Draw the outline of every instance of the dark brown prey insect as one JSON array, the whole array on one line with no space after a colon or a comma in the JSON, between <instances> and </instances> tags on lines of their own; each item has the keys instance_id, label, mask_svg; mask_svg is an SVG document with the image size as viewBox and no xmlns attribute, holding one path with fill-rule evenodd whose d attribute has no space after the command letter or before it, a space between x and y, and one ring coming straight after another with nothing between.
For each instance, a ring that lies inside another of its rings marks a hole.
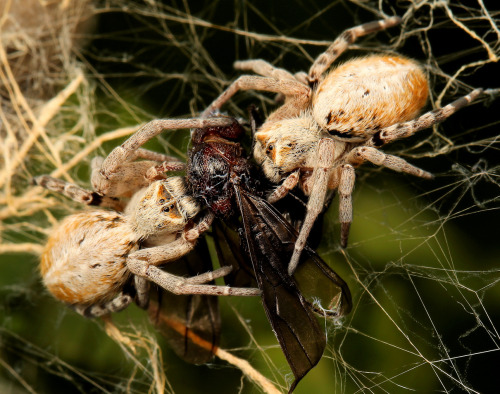
<instances>
[{"instance_id":1,"label":"dark brown prey insect","mask_svg":"<svg viewBox=\"0 0 500 394\"><path fill-rule=\"evenodd\" d=\"M292 392L298 383L320 360L326 345L326 337L317 320L317 315L324 317L338 317L348 313L351 307L351 296L346 283L313 251L307 247L302 262L293 277L288 274L287 267L298 235L279 212L260 196L259 183L259 174L247 159L239 142L244 130L235 120L230 126L210 127L194 130L192 137L192 148L188 154L187 181L192 196L203 200L212 213L240 232L242 245L236 245L230 240L231 235L225 235L223 224L214 222L215 239L222 265L233 264L233 271L225 278L229 285L248 286L254 277L261 292L262 301L266 314L295 377L290 388Z\"/></svg>"}]
</instances>

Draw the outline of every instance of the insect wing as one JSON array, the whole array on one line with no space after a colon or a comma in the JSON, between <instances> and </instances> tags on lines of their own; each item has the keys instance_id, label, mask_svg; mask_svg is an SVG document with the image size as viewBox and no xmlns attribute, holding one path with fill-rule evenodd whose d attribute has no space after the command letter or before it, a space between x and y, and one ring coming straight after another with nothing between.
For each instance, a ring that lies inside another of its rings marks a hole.
<instances>
[{"instance_id":1,"label":"insect wing","mask_svg":"<svg viewBox=\"0 0 500 394\"><path fill-rule=\"evenodd\" d=\"M195 364L202 364L211 360L219 343L221 324L217 297L202 295L175 295L156 286L152 287L148 312L151 320L164 336L177 355L186 361ZM198 242L196 248L186 256L165 266L169 273L181 276L192 276L212 270L212 266L206 241L203 237Z\"/></svg>"},{"instance_id":2,"label":"insect wing","mask_svg":"<svg viewBox=\"0 0 500 394\"><path fill-rule=\"evenodd\" d=\"M253 265L258 285L262 292L262 300L265 311L286 358L296 379L289 390L292 391L300 380L318 363L322 356L326 343L326 337L308 303L300 293L293 279L288 276L286 269L291 255L287 253L283 253L278 240L273 235L265 221L261 219L259 213L262 208L257 206L264 200L240 190L237 190L237 197L241 212L244 229L244 241Z\"/></svg>"},{"instance_id":3,"label":"insect wing","mask_svg":"<svg viewBox=\"0 0 500 394\"><path fill-rule=\"evenodd\" d=\"M214 242L219 260L220 266L232 266L233 270L223 278L227 285L241 287L256 287L255 275L252 264L248 258L248 254L242 250L241 245L240 236L230 227L220 220L216 220L212 225L212 230L214 238Z\"/></svg>"},{"instance_id":4,"label":"insect wing","mask_svg":"<svg viewBox=\"0 0 500 394\"><path fill-rule=\"evenodd\" d=\"M346 315L351 310L352 302L350 291L345 281L322 260L317 253L306 245L299 264L293 276L301 293L308 301L317 314L333 317ZM252 200L256 211L282 245L282 253L290 258L293 252L298 233L283 217L275 208L266 201L256 196L248 195L248 199ZM287 279L288 275L286 269L279 269Z\"/></svg>"}]
</instances>

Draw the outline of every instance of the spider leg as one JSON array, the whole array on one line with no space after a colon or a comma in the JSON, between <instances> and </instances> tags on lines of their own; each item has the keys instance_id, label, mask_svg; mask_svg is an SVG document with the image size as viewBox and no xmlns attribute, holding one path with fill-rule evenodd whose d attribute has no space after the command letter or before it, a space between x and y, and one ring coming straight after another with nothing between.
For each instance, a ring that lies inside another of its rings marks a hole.
<instances>
[{"instance_id":1,"label":"spider leg","mask_svg":"<svg viewBox=\"0 0 500 394\"><path fill-rule=\"evenodd\" d=\"M179 241L181 245L186 244L187 248L191 246L189 241L194 241L198 239L202 233L208 230L215 216L210 212L193 228L189 231L185 231L184 236L187 241ZM150 283L146 278L136 275L134 277L136 293L136 304L143 309L147 308L149 301L149 295ZM205 283L226 275L231 271L232 267L224 267L223 269L196 276L185 280L191 284L196 284ZM168 244L172 248L176 248L175 244ZM171 260L173 259L166 257Z\"/></svg>"},{"instance_id":2,"label":"spider leg","mask_svg":"<svg viewBox=\"0 0 500 394\"><path fill-rule=\"evenodd\" d=\"M163 119L151 121L145 125L120 146L116 147L105 159L94 159L92 166L92 183L95 190L104 195L129 197L138 190L149 185L152 180L163 178L161 171L183 169L184 165L176 158L139 148L146 142L168 129L193 128L202 128L212 126L225 126L233 121L228 118L218 118L204 119L194 118L192 119ZM144 158L150 161L133 161L138 158ZM159 167L158 162L163 162Z\"/></svg>"},{"instance_id":3,"label":"spider leg","mask_svg":"<svg viewBox=\"0 0 500 394\"><path fill-rule=\"evenodd\" d=\"M143 309L147 309L149 302L150 286L150 282L146 279L140 276L134 275L134 285L136 292L136 296L135 301L138 306Z\"/></svg>"},{"instance_id":4,"label":"spider leg","mask_svg":"<svg viewBox=\"0 0 500 394\"><path fill-rule=\"evenodd\" d=\"M117 170L121 166L127 162L131 162L145 153L145 150L139 148L145 143L158 135L165 130L173 129L202 128L214 126L228 126L232 121L232 119L226 118L212 118L208 119L192 118L190 119L161 119L150 121L142 127L126 141L122 145L115 148L107 157L102 164L100 172L105 179L109 179Z\"/></svg>"},{"instance_id":5,"label":"spider leg","mask_svg":"<svg viewBox=\"0 0 500 394\"><path fill-rule=\"evenodd\" d=\"M165 173L169 171L180 171L184 170L186 166L185 163L184 163L177 160L173 161L164 161L159 165L150 167L145 174L145 178L151 182L161 179L165 179L166 177Z\"/></svg>"},{"instance_id":6,"label":"spider leg","mask_svg":"<svg viewBox=\"0 0 500 394\"><path fill-rule=\"evenodd\" d=\"M298 265L301 253L306 243L309 234L317 217L322 211L324 207L324 203L328 186L328 182L331 172L330 171L334 161L334 146L335 142L329 138L323 138L319 141L318 148L318 165L313 169L312 180L312 187L307 206L307 212L301 229L298 237L295 243L294 251L288 267L289 274L292 275Z\"/></svg>"},{"instance_id":7,"label":"spider leg","mask_svg":"<svg viewBox=\"0 0 500 394\"><path fill-rule=\"evenodd\" d=\"M207 231L211 225L215 217L214 213L212 212L208 212L198 224L194 227L189 230L185 231L184 236L187 241L194 241L198 239L201 235L203 233Z\"/></svg>"},{"instance_id":8,"label":"spider leg","mask_svg":"<svg viewBox=\"0 0 500 394\"><path fill-rule=\"evenodd\" d=\"M130 197L136 192L143 188L148 187L153 181L166 178L165 171L179 171L185 169L185 164L177 159L172 157L160 154L155 155L153 151L152 153L144 156L160 159L164 158L170 160L162 162L158 165L158 162L149 160L130 162L123 162L120 166L116 168L112 176L106 178L102 175L101 170L104 160L101 156L93 159L91 165L92 169L91 182L93 187L99 194L114 197ZM146 151L141 149L142 152Z\"/></svg>"},{"instance_id":9,"label":"spider leg","mask_svg":"<svg viewBox=\"0 0 500 394\"><path fill-rule=\"evenodd\" d=\"M270 203L274 203L283 198L292 190L295 188L299 181L300 177L300 171L297 170L288 175L286 179L277 187L274 190L268 197L267 200Z\"/></svg>"},{"instance_id":10,"label":"spider leg","mask_svg":"<svg viewBox=\"0 0 500 394\"><path fill-rule=\"evenodd\" d=\"M151 282L146 279L146 278L135 275L134 278L134 283L136 291L136 303L140 308L145 309L147 308L149 303L150 285ZM216 270L184 279L186 283L191 285L196 284L202 284L213 281L218 278L223 277L229 274L232 270L232 266L226 266L228 267L223 267Z\"/></svg>"},{"instance_id":11,"label":"spider leg","mask_svg":"<svg viewBox=\"0 0 500 394\"><path fill-rule=\"evenodd\" d=\"M144 278L157 284L166 290L176 294L198 294L207 295L236 296L255 296L260 295L260 290L253 288L242 288L204 284L199 283L210 281L218 277L227 275L230 271L225 267L215 271L190 278L185 278L174 275L164 271L156 266L171 261L172 261L185 254L193 248L194 244L181 238L169 244L141 250L134 252L128 257L127 266L132 273L136 275Z\"/></svg>"},{"instance_id":12,"label":"spider leg","mask_svg":"<svg viewBox=\"0 0 500 394\"><path fill-rule=\"evenodd\" d=\"M159 162L179 162L179 159L175 157L156 152L149 150L141 148L138 148L136 151L137 158L140 158L152 161Z\"/></svg>"},{"instance_id":13,"label":"spider leg","mask_svg":"<svg viewBox=\"0 0 500 394\"><path fill-rule=\"evenodd\" d=\"M234 62L234 68L240 70L247 71L251 71L259 75L266 77L270 77L275 79L284 80L297 80L291 73L286 70L282 68L278 68L272 65L268 62L261 59L251 59L253 60L239 61Z\"/></svg>"},{"instance_id":14,"label":"spider leg","mask_svg":"<svg viewBox=\"0 0 500 394\"><path fill-rule=\"evenodd\" d=\"M46 175L34 177L33 182L35 185L43 187L51 191L57 192L75 201L85 205L106 207L111 208L117 211L122 211L125 204L116 198L103 196L96 192L84 189L74 184Z\"/></svg>"},{"instance_id":15,"label":"spider leg","mask_svg":"<svg viewBox=\"0 0 500 394\"><path fill-rule=\"evenodd\" d=\"M112 300L106 303L102 304L97 304L88 306L78 305L74 306L75 311L85 317L90 318L100 317L109 314L121 311L130 305L133 300L131 296L126 294L121 293Z\"/></svg>"},{"instance_id":16,"label":"spider leg","mask_svg":"<svg viewBox=\"0 0 500 394\"><path fill-rule=\"evenodd\" d=\"M309 70L309 82L313 84L318 82L321 76L344 51L360 37L395 26L401 23L401 17L392 17L390 18L371 22L348 29L339 35L327 49L327 50L318 56Z\"/></svg>"},{"instance_id":17,"label":"spider leg","mask_svg":"<svg viewBox=\"0 0 500 394\"><path fill-rule=\"evenodd\" d=\"M303 72L298 72L294 74L295 79L300 82L306 85L310 84L309 83L308 79L308 75L307 73L302 71Z\"/></svg>"},{"instance_id":18,"label":"spider leg","mask_svg":"<svg viewBox=\"0 0 500 394\"><path fill-rule=\"evenodd\" d=\"M307 86L309 86L308 75L306 72L298 72L292 75L298 81L303 84ZM276 103L282 103L284 102L286 97L283 93L278 93L274 99Z\"/></svg>"},{"instance_id":19,"label":"spider leg","mask_svg":"<svg viewBox=\"0 0 500 394\"><path fill-rule=\"evenodd\" d=\"M352 220L352 193L355 181L355 172L353 166L346 164L340 167L340 179L338 188L339 202L339 219L341 226L341 247L344 248L347 246L350 227Z\"/></svg>"},{"instance_id":20,"label":"spider leg","mask_svg":"<svg viewBox=\"0 0 500 394\"><path fill-rule=\"evenodd\" d=\"M430 111L411 121L397 124L386 127L372 137L367 141L366 145L378 147L402 138L406 138L423 129L429 128L431 126L444 120L456 112L470 103L483 93L483 89L479 88L473 90L468 94L441 108Z\"/></svg>"},{"instance_id":21,"label":"spider leg","mask_svg":"<svg viewBox=\"0 0 500 394\"><path fill-rule=\"evenodd\" d=\"M353 149L349 154L346 159L350 164L358 165L365 161L368 161L379 166L383 166L398 172L404 172L421 178L432 179L433 175L430 173L410 164L402 158L392 155L386 154L373 147L361 146Z\"/></svg>"},{"instance_id":22,"label":"spider leg","mask_svg":"<svg viewBox=\"0 0 500 394\"><path fill-rule=\"evenodd\" d=\"M203 274L199 274L193 277L185 278L186 283L191 284L203 284L228 275L232 271L233 267L231 266L227 266L219 268L213 271L207 272Z\"/></svg>"},{"instance_id":23,"label":"spider leg","mask_svg":"<svg viewBox=\"0 0 500 394\"><path fill-rule=\"evenodd\" d=\"M294 79L296 78L283 80L267 77L242 75L237 79L209 105L201 115L204 118L209 116L221 108L234 94L240 90L254 90L267 91L277 93L281 93L288 97L294 98L294 105L301 107L296 111L299 111L307 106L310 94L310 88Z\"/></svg>"},{"instance_id":24,"label":"spider leg","mask_svg":"<svg viewBox=\"0 0 500 394\"><path fill-rule=\"evenodd\" d=\"M141 148L136 150L137 157L151 161L162 163L159 165L153 166L146 171L145 177L150 181L152 181L165 178L165 172L172 171L180 171L185 169L185 164L176 157L170 156Z\"/></svg>"},{"instance_id":25,"label":"spider leg","mask_svg":"<svg viewBox=\"0 0 500 394\"><path fill-rule=\"evenodd\" d=\"M91 182L92 186L99 194L114 197L130 197L136 192L146 187L152 182L145 176L150 169L158 164L156 161L149 161L124 162L118 167L110 178L103 177L101 173L101 168L104 161L104 157L95 157L91 163Z\"/></svg>"},{"instance_id":26,"label":"spider leg","mask_svg":"<svg viewBox=\"0 0 500 394\"><path fill-rule=\"evenodd\" d=\"M132 266L131 271L135 274L144 277L138 270L138 267L146 265L162 265L174 261L190 252L194 247L196 243L193 241L188 241L182 236L177 239L167 244L146 248L134 252L128 256L127 265Z\"/></svg>"},{"instance_id":27,"label":"spider leg","mask_svg":"<svg viewBox=\"0 0 500 394\"><path fill-rule=\"evenodd\" d=\"M190 284L184 278L170 274L154 266L149 266L145 273L148 278L149 279L172 293L180 295L193 294L220 296L261 296L261 291L257 288L245 288L224 286L203 284Z\"/></svg>"},{"instance_id":28,"label":"spider leg","mask_svg":"<svg viewBox=\"0 0 500 394\"><path fill-rule=\"evenodd\" d=\"M292 74L285 69L276 67L268 62L261 59L251 59L253 60L240 61L236 61L233 68L244 71L250 71L262 76L282 80L291 80L298 81L306 85L308 84L307 78L307 74L302 72L300 73ZM282 103L285 99L286 96L282 93L277 93L275 100L278 103Z\"/></svg>"},{"instance_id":29,"label":"spider leg","mask_svg":"<svg viewBox=\"0 0 500 394\"><path fill-rule=\"evenodd\" d=\"M150 181L152 181L165 178L165 172L172 171L180 171L185 169L185 164L177 158L175 157L156 152L141 148L136 149L136 157L159 163L162 163L159 165L155 165L149 168L144 176ZM102 168L102 161L100 165Z\"/></svg>"}]
</instances>

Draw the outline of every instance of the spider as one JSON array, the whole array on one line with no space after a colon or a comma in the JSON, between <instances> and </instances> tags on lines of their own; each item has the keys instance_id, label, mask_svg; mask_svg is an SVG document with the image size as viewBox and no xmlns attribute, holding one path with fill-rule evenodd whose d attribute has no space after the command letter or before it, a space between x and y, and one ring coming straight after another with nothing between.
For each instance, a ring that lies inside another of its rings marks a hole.
<instances>
[{"instance_id":1,"label":"spider","mask_svg":"<svg viewBox=\"0 0 500 394\"><path fill-rule=\"evenodd\" d=\"M113 150L107 158L97 157L92 162L92 182L94 191L85 190L76 185L48 176L39 176L34 179L35 184L61 193L83 204L114 208L114 211L96 210L83 212L67 217L49 238L41 258L41 273L46 287L56 298L70 305L79 313L88 317L96 317L125 309L134 299L125 289L132 276L134 281L136 303L143 308L147 307L150 281L175 294L231 295L248 296L260 295L260 290L251 288L240 288L207 284L214 279L228 274L232 269L225 267L189 278L178 277L161 270L158 266L175 260L185 255L193 249L200 234L207 229L212 218L210 214L205 216L194 227L189 228L190 221L199 213L200 208L195 199L187 193L184 179L180 177L166 177L164 173L169 170L179 170L185 168L182 163L168 156L138 148L143 142L165 129L199 127L227 125L227 120L215 118L209 120L195 119L175 120L171 119L151 121L123 144ZM142 161L133 161L137 158L147 159ZM127 204L126 197L131 197Z\"/></svg>"},{"instance_id":2,"label":"spider","mask_svg":"<svg viewBox=\"0 0 500 394\"><path fill-rule=\"evenodd\" d=\"M445 119L480 95L483 89L475 89L465 96L443 107L417 116L426 103L429 89L427 78L420 66L414 61L398 55L374 55L350 60L326 73L334 61L359 37L398 25L402 21L398 16L368 23L346 30L314 61L308 73L302 72L292 74L285 69L277 68L263 60L235 61L234 68L256 72L259 76L243 75L233 82L204 112L203 116L214 113L239 90L259 90L273 92L285 97L284 104L272 113L254 135L254 156L268 178L275 183L283 182L267 197L270 202L278 201L297 185L309 196L306 215L289 264L289 274L293 273L312 227L324 207L328 190L337 190L339 197L339 218L341 225L341 246L346 248L352 216L352 203L351 199L355 178L354 168L367 161L374 164L427 179L433 178L431 174L410 164L401 158L384 153L377 148L395 140L408 137Z\"/></svg>"}]
</instances>

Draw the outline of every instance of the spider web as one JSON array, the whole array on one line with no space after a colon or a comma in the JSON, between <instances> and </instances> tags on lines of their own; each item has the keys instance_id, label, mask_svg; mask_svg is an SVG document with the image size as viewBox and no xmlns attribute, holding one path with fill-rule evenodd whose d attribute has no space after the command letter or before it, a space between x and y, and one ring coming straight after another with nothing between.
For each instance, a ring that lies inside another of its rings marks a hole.
<instances>
[{"instance_id":1,"label":"spider web","mask_svg":"<svg viewBox=\"0 0 500 394\"><path fill-rule=\"evenodd\" d=\"M105 2L33 2L33 6L16 7L16 2L0 0L0 147L2 151L0 170L0 392L219 392L259 392L259 386L231 364L216 358L210 365L192 366L177 359L148 325L144 312L132 307L112 318L116 326L82 318L51 298L41 286L36 266L45 239L60 217L83 208L63 198L29 186L34 175L49 174L89 187L89 162L94 155L105 155L144 122L155 118L195 116L238 75L232 68L233 61L259 57L293 72L307 70L313 59L344 29L385 16L402 15L403 25L359 40L339 61L371 52L396 52L420 61L429 75L432 91L428 109L443 105L480 86L489 89L484 97L439 125L383 149L437 175L431 182L366 165L358 169L353 203L354 217L348 249L340 250L336 199L327 213L319 253L348 283L353 294L354 310L338 323L325 322L329 344L322 361L302 381L295 392L491 392L499 386L500 273L498 232L500 188L498 70L500 51L500 13L484 0L451 2L423 1L400 2L376 1L212 2L208 5L169 2L109 0ZM292 376L258 300L221 299L223 317L222 348L248 361L282 391L287 388ZM266 114L276 107L273 96L259 92L238 93L225 110L241 117L250 103L257 103ZM186 132L178 130L147 146L184 158L189 137Z\"/></svg>"}]
</instances>

